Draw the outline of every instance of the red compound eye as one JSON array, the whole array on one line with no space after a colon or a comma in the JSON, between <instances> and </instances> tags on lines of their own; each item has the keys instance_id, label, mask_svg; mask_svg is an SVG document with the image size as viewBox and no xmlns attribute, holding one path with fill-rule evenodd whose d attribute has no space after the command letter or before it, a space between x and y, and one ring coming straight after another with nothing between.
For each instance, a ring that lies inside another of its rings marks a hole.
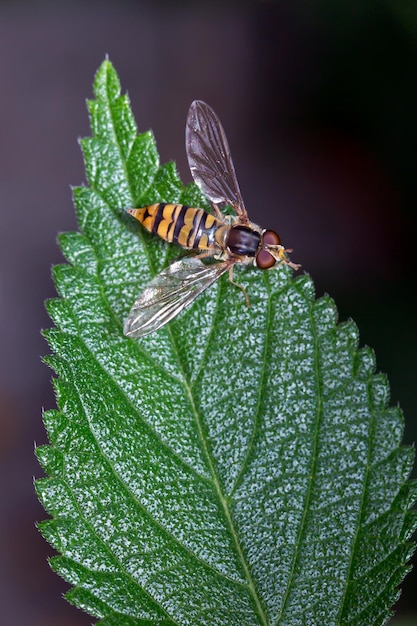
<instances>
[{"instance_id":1,"label":"red compound eye","mask_svg":"<svg viewBox=\"0 0 417 626\"><path fill-rule=\"evenodd\" d=\"M262 243L268 245L281 245L281 241L279 235L274 231L270 230L266 230L262 235Z\"/></svg>"},{"instance_id":2,"label":"red compound eye","mask_svg":"<svg viewBox=\"0 0 417 626\"><path fill-rule=\"evenodd\" d=\"M276 263L276 259L266 250L265 249L261 249L258 253L256 257L256 265L261 269L268 269L274 265Z\"/></svg>"}]
</instances>

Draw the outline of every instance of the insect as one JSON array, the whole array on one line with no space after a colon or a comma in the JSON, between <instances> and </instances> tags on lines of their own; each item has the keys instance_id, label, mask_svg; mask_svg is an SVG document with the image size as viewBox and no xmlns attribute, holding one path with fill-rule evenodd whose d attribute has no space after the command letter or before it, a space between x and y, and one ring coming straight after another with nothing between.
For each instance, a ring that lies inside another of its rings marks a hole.
<instances>
[{"instance_id":1,"label":"insect","mask_svg":"<svg viewBox=\"0 0 417 626\"><path fill-rule=\"evenodd\" d=\"M240 191L226 135L216 114L205 102L196 100L190 105L186 125L186 150L190 169L195 183L211 202L213 214L202 209L177 204L159 203L141 208L128 209L128 213L134 217L150 232L169 242L177 243L186 249L200 251L197 255L176 261L156 276L149 284L135 302L124 324L124 335L131 337L141 337L156 331L175 317L223 274L228 270L230 281L242 289L249 307L249 301L244 287L233 281L233 268L236 263L254 265L261 269L269 269L275 265L286 264L298 271L300 266L290 261L288 254L293 250L284 248L276 231L263 229L249 220ZM232 206L236 216L225 216L220 209L225 205ZM203 263L205 257L211 262Z\"/></svg>"}]
</instances>

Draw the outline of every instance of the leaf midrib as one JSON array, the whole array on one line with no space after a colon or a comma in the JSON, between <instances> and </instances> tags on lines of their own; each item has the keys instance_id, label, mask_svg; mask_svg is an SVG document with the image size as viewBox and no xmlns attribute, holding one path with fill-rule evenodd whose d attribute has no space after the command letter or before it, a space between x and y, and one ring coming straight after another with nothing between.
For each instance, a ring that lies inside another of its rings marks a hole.
<instances>
[{"instance_id":1,"label":"leaf midrib","mask_svg":"<svg viewBox=\"0 0 417 626\"><path fill-rule=\"evenodd\" d=\"M211 456L209 450L202 425L202 417L197 409L197 405L194 399L193 386L187 379L182 363L176 340L172 331L172 327L168 324L168 332L169 332L174 352L176 356L179 370L181 373L183 381L195 420L199 437L201 442L203 454L206 459L207 465L212 476L212 481L218 498L223 510L236 550L237 555L241 564L247 583L247 587L254 601L260 620L261 626L268 626L269 622L256 588L251 572L239 540L238 536L226 498L224 494ZM215 312L213 318L212 328L214 328L216 315L219 309L220 291L219 288ZM211 333L206 343L208 343L212 335ZM270 307L269 310L268 321L270 320ZM208 353L206 349L204 356Z\"/></svg>"}]
</instances>

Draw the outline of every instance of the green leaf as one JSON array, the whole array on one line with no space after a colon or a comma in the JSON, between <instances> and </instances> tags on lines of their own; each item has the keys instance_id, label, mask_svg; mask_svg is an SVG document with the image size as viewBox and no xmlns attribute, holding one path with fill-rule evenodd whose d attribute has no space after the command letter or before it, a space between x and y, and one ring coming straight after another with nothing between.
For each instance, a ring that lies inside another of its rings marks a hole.
<instances>
[{"instance_id":1,"label":"green leaf","mask_svg":"<svg viewBox=\"0 0 417 626\"><path fill-rule=\"evenodd\" d=\"M125 208L160 201L207 204L193 184L184 189L172 164L160 166L153 136L148 132L138 136L127 96L121 96L118 77L107 59L98 70L94 85L95 99L89 103L93 137L81 140L89 185L73 190L80 232L60 235L60 245L69 263L53 268L58 297L46 303L55 327L45 333L53 354L46 359L57 375L54 381L58 409L45 412L44 419L50 442L36 451L48 477L37 481L37 492L50 518L39 525L44 536L59 553L50 565L72 585L67 599L108 625L179 624L208 625L379 625L388 619L414 546L408 541L417 521L410 508L417 494L416 484L408 481L414 450L400 446L403 429L401 410L388 407L389 392L386 377L375 373L375 357L369 348L358 349L358 331L353 322L338 324L336 306L328 296L315 300L312 280L304 274L294 279L287 266L267 273L254 269L237 270L238 280L246 286L252 307L246 308L241 292L223 277L187 310L158 332L138 341L124 338L121 325L137 295L179 250L144 232L125 212Z\"/></svg>"}]
</instances>

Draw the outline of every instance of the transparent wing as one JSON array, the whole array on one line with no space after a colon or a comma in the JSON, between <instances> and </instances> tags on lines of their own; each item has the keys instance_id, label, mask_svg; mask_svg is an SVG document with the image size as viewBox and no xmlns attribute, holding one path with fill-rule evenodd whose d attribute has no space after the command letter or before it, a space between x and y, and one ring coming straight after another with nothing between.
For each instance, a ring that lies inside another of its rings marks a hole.
<instances>
[{"instance_id":1,"label":"transparent wing","mask_svg":"<svg viewBox=\"0 0 417 626\"><path fill-rule=\"evenodd\" d=\"M191 105L188 113L186 125L186 150L190 169L195 182L204 194L215 204L220 204L224 203L232 206L242 221L247 221L248 218L239 187L227 139L221 123L216 114L205 102L196 100Z\"/></svg>"},{"instance_id":2,"label":"transparent wing","mask_svg":"<svg viewBox=\"0 0 417 626\"><path fill-rule=\"evenodd\" d=\"M142 337L159 329L176 316L185 308L191 304L199 295L222 275L231 266L227 261L205 265L201 260L193 258L179 260L168 267L154 278L135 302L124 324L124 335L134 338Z\"/></svg>"}]
</instances>

